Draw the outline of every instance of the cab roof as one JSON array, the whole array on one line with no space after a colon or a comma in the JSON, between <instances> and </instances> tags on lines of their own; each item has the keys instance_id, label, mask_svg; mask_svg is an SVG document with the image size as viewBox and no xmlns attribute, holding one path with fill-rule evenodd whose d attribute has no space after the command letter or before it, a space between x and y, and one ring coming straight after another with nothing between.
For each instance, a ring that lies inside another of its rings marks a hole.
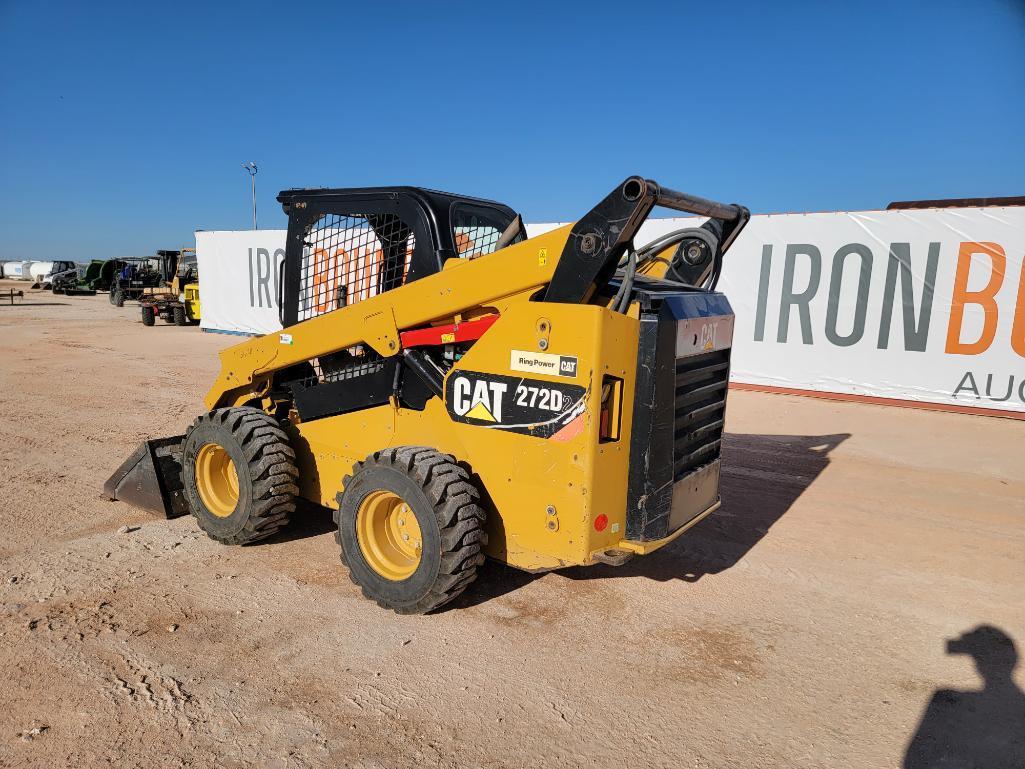
<instances>
[{"instance_id":1,"label":"cab roof","mask_svg":"<svg viewBox=\"0 0 1025 769\"><path fill-rule=\"evenodd\" d=\"M292 202L302 199L346 200L397 199L401 197L414 198L436 215L443 214L445 221L453 203L466 203L485 206L498 209L512 216L516 215L515 211L505 204L487 199L435 190L429 188L401 185L393 186L346 188L291 188L279 192L277 199L287 215Z\"/></svg>"}]
</instances>

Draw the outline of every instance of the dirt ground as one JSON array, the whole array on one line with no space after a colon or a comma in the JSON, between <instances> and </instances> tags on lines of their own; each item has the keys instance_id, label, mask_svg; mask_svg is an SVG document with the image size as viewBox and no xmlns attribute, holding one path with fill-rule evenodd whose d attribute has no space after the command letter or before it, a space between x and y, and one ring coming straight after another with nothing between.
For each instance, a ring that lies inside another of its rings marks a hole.
<instances>
[{"instance_id":1,"label":"dirt ground","mask_svg":"<svg viewBox=\"0 0 1025 769\"><path fill-rule=\"evenodd\" d=\"M217 368L216 352L238 339L165 324L144 328L135 304L116 310L104 297L76 298L35 293L0 312L0 767L623 767L885 767L1025 765L1025 714L1024 675L1012 652L1025 642L1025 422L743 392L731 393L721 511L659 553L622 566L579 569L533 577L492 563L458 604L431 617L401 617L364 602L339 563L329 515L314 507L283 536L251 548L224 548L199 533L191 518L164 521L102 497L101 484L141 439L184 432Z\"/></svg>"}]
</instances>

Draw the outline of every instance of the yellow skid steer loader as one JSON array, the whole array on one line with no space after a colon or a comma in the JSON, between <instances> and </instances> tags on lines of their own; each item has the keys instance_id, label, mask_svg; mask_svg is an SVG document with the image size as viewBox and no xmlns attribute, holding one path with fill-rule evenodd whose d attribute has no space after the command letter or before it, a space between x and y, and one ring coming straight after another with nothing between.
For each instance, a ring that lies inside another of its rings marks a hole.
<instances>
[{"instance_id":1,"label":"yellow skid steer loader","mask_svg":"<svg viewBox=\"0 0 1025 769\"><path fill-rule=\"evenodd\" d=\"M453 599L472 582L485 555L530 572L597 563L617 564L660 548L719 507L719 466L734 315L725 297L714 291L724 254L749 220L748 209L680 193L631 176L577 222L527 240L520 216L499 203L412 187L288 190L277 196L289 218L286 253L277 284L281 329L222 351L220 373L205 399L206 408L184 435L147 442L106 482L107 495L170 516L191 513L212 539L243 545L270 536L288 524L298 496L334 509L342 560L367 597L400 613L425 613ZM707 218L640 248L633 243L639 229L656 205Z\"/></svg>"}]
</instances>

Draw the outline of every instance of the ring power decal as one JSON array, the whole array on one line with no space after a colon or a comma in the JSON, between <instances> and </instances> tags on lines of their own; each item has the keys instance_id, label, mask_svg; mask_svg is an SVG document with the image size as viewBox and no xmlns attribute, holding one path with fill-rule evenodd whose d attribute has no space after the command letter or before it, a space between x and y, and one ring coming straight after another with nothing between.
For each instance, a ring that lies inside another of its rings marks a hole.
<instances>
[{"instance_id":1,"label":"ring power decal","mask_svg":"<svg viewBox=\"0 0 1025 769\"><path fill-rule=\"evenodd\" d=\"M565 376L565 377L576 378L578 364L577 356L572 356L517 350L511 350L510 357L510 369L517 371Z\"/></svg>"},{"instance_id":2,"label":"ring power decal","mask_svg":"<svg viewBox=\"0 0 1025 769\"><path fill-rule=\"evenodd\" d=\"M558 437L559 432L578 419L584 419L587 391L583 386L458 370L448 377L446 384L446 405L449 415L454 421L545 438Z\"/></svg>"}]
</instances>

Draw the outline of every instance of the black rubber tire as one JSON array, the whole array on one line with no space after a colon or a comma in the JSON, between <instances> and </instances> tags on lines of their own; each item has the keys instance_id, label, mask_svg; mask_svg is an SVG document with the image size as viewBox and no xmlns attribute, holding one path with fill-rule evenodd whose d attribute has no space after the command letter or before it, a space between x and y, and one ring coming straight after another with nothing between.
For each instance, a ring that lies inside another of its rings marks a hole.
<instances>
[{"instance_id":1,"label":"black rubber tire","mask_svg":"<svg viewBox=\"0 0 1025 769\"><path fill-rule=\"evenodd\" d=\"M148 326L154 326L156 316L154 306L144 304L141 308L141 316L143 325Z\"/></svg>"},{"instance_id":2,"label":"black rubber tire","mask_svg":"<svg viewBox=\"0 0 1025 769\"><path fill-rule=\"evenodd\" d=\"M115 289L112 287L109 291L108 298L111 305L115 305Z\"/></svg>"},{"instance_id":3,"label":"black rubber tire","mask_svg":"<svg viewBox=\"0 0 1025 769\"><path fill-rule=\"evenodd\" d=\"M199 417L188 430L183 444L182 459L184 491L192 513L201 529L213 539L224 544L246 544L267 538L285 527L295 509L298 475L294 452L284 431L273 417L258 409L247 407L219 409ZM226 450L234 463L239 482L239 498L234 512L226 517L214 516L203 503L196 486L195 465L198 449L209 443L217 443Z\"/></svg>"},{"instance_id":4,"label":"black rubber tire","mask_svg":"<svg viewBox=\"0 0 1025 769\"><path fill-rule=\"evenodd\" d=\"M172 308L173 314L173 321L175 325L180 326L188 325L188 320L186 314L185 308L180 306L176 306Z\"/></svg>"},{"instance_id":5,"label":"black rubber tire","mask_svg":"<svg viewBox=\"0 0 1025 769\"><path fill-rule=\"evenodd\" d=\"M361 587L365 597L400 614L423 614L438 608L457 597L476 578L478 568L484 561L483 548L487 540L484 528L486 513L480 501L481 496L468 471L453 458L428 447L411 446L379 451L355 466L352 474L344 479L344 491L336 495L339 508L334 514L338 527L336 538L341 547L341 561L348 566L351 580ZM371 492L382 489L394 492L408 504L415 515L423 537L421 559L416 571L405 580L395 581L382 577L366 562L356 537L356 516L362 502Z\"/></svg>"},{"instance_id":6,"label":"black rubber tire","mask_svg":"<svg viewBox=\"0 0 1025 769\"><path fill-rule=\"evenodd\" d=\"M111 296L111 302L114 306L119 307L123 307L125 299L124 298L124 294L118 289L113 289Z\"/></svg>"}]
</instances>

